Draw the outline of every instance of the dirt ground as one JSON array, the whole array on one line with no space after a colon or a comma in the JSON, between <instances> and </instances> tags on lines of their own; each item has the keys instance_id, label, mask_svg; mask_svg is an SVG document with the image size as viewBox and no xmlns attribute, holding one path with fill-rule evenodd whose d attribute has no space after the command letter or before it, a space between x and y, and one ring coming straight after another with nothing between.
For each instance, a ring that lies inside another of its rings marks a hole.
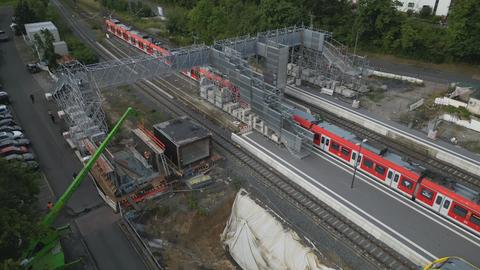
<instances>
[{"instance_id":1,"label":"dirt ground","mask_svg":"<svg viewBox=\"0 0 480 270\"><path fill-rule=\"evenodd\" d=\"M145 214L136 220L143 229L143 236L147 241L159 261L168 269L237 269L227 255L221 244L220 237L228 219L237 189L234 184L225 177L222 169L217 166L211 176L216 181L202 191L190 191L178 192L174 195L156 202L151 202L146 207Z\"/></svg>"},{"instance_id":2,"label":"dirt ground","mask_svg":"<svg viewBox=\"0 0 480 270\"><path fill-rule=\"evenodd\" d=\"M425 86L419 86L412 84L395 80L385 79L369 79L368 83L371 85L372 91L361 98L361 105L376 114L381 115L393 121L400 121L401 116L409 111L409 105L423 98L426 100L430 98L438 96L447 91L447 87L446 85L429 82L425 82ZM381 89L386 87L386 90Z\"/></svg>"},{"instance_id":3,"label":"dirt ground","mask_svg":"<svg viewBox=\"0 0 480 270\"><path fill-rule=\"evenodd\" d=\"M434 106L434 98L442 96L449 92L448 85L434 83L426 81L423 86L419 86L404 82L394 80L382 79L375 79L371 78L368 82L372 91L361 97L361 105L370 111L386 118L406 125L422 131L426 133L429 122L430 121L444 112L445 107L438 106ZM468 150L476 153L480 153L480 146L479 133L450 123L442 122L437 126L438 132L436 137L448 141L454 136L458 141L458 145ZM414 111L410 111L408 106L422 98L426 99L424 105Z\"/></svg>"}]
</instances>

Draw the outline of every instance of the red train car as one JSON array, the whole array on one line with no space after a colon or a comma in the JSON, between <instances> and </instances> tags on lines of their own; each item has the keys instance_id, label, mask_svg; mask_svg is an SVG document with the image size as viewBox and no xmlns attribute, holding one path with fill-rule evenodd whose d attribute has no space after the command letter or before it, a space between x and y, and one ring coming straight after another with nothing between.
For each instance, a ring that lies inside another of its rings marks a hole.
<instances>
[{"instance_id":1,"label":"red train car","mask_svg":"<svg viewBox=\"0 0 480 270\"><path fill-rule=\"evenodd\" d=\"M480 235L480 216L479 193L464 186L457 184L450 188L444 186L431 179L424 177L420 168L402 160L401 157L384 149L380 150L368 144L363 144L360 150L360 140L353 134L327 122L318 122L311 116L302 112L297 112L291 117L298 125L313 132L314 137L312 142L314 146L344 162L354 166L357 159L359 169L381 183L409 198L432 211L475 233Z\"/></svg>"},{"instance_id":2,"label":"red train car","mask_svg":"<svg viewBox=\"0 0 480 270\"><path fill-rule=\"evenodd\" d=\"M150 55L163 56L168 56L172 54L170 51L156 44L146 34L133 30L128 26L120 23L120 21L115 19L107 19L105 22L107 32L112 34L145 53ZM233 86L229 80L225 79L206 68L196 67L189 71L184 71L181 73L191 78L198 81L201 75L217 83L219 86L228 88L234 94L234 98L238 100L239 96L239 90L234 86Z\"/></svg>"}]
</instances>

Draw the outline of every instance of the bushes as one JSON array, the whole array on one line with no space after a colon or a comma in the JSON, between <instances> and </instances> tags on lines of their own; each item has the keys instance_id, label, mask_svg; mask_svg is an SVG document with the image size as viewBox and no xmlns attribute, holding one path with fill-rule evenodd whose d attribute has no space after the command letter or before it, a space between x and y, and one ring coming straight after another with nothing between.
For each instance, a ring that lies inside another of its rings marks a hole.
<instances>
[{"instance_id":1,"label":"bushes","mask_svg":"<svg viewBox=\"0 0 480 270\"><path fill-rule=\"evenodd\" d=\"M23 24L33 22L49 20L53 21L62 36L67 43L71 55L84 64L92 64L98 62L98 57L93 50L85 45L71 33L71 29L65 23L56 9L48 4L48 0L19 0L15 9L15 14L19 26L22 25L20 29L24 30ZM50 43L54 40L49 32L46 34L50 34L49 38L43 39L46 40L45 45L37 38L38 45L43 45L44 53L43 57L49 60L49 66L55 69L57 56L53 52L53 45Z\"/></svg>"},{"instance_id":2,"label":"bushes","mask_svg":"<svg viewBox=\"0 0 480 270\"><path fill-rule=\"evenodd\" d=\"M86 65L91 64L98 62L98 57L93 50L89 47L88 47L81 42L77 38L73 36L66 37L66 41L68 45L72 56L76 58L77 60Z\"/></svg>"},{"instance_id":3,"label":"bushes","mask_svg":"<svg viewBox=\"0 0 480 270\"><path fill-rule=\"evenodd\" d=\"M349 0L282 0L278 1L268 0L251 0L241 1L219 0L184 0L179 2L171 0L157 0L159 2L175 6L167 10L167 30L176 40L191 39L192 32L196 34L201 41L209 43L213 40L287 26L304 24L309 26L311 17L316 27L335 32L333 37L353 47L357 30L360 34L359 46L365 50L376 52L393 54L399 56L434 62L462 62L480 63L480 1L476 0L455 1L452 5L446 26L442 18L431 15L431 9L425 7L419 14L398 12L393 0L359 0L355 9Z\"/></svg>"},{"instance_id":4,"label":"bushes","mask_svg":"<svg viewBox=\"0 0 480 270\"><path fill-rule=\"evenodd\" d=\"M15 260L19 259L22 251L28 245L29 241L37 236L41 228L37 223L38 218L37 199L36 197L39 191L38 186L39 175L22 166L19 162L9 162L0 157L0 196L2 200L0 207L0 266L11 265L13 270L14 262L10 260L9 262L5 261L9 258Z\"/></svg>"},{"instance_id":5,"label":"bushes","mask_svg":"<svg viewBox=\"0 0 480 270\"><path fill-rule=\"evenodd\" d=\"M129 11L139 17L150 17L154 15L150 7L146 4L140 1L117 0L102 0L101 3L106 8L118 11L125 12Z\"/></svg>"}]
</instances>

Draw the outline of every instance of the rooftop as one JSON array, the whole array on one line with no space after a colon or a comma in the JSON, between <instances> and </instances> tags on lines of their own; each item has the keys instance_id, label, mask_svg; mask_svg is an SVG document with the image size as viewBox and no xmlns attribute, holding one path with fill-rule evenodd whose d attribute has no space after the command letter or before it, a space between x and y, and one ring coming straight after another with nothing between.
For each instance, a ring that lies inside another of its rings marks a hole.
<instances>
[{"instance_id":1,"label":"rooftop","mask_svg":"<svg viewBox=\"0 0 480 270\"><path fill-rule=\"evenodd\" d=\"M45 22L39 22L35 23L25 24L25 28L26 32L36 32L43 29L47 29L52 30L52 29L56 30L57 29L55 25L51 21L47 21Z\"/></svg>"},{"instance_id":2,"label":"rooftop","mask_svg":"<svg viewBox=\"0 0 480 270\"><path fill-rule=\"evenodd\" d=\"M209 131L203 127L199 125L186 116L181 117L154 125L154 129L162 133L168 139L174 143L179 146L184 145L197 140L202 139L211 135Z\"/></svg>"}]
</instances>

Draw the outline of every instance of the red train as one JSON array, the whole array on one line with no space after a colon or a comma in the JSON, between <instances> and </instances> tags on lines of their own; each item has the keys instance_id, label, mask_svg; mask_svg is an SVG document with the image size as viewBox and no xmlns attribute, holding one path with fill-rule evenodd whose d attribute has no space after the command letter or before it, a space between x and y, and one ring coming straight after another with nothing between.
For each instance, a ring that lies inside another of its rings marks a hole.
<instances>
[{"instance_id":1,"label":"red train","mask_svg":"<svg viewBox=\"0 0 480 270\"><path fill-rule=\"evenodd\" d=\"M112 34L145 53L150 55L163 56L168 56L172 54L172 52L160 46L159 43L154 40L146 34L133 30L128 26L120 23L120 21L115 19L108 19L105 21L107 33L108 32ZM193 79L198 81L201 75L218 84L219 86L228 88L233 94L236 101L239 97L239 89L233 86L229 80L225 79L206 68L196 67L188 71L182 71L183 74Z\"/></svg>"},{"instance_id":2,"label":"red train","mask_svg":"<svg viewBox=\"0 0 480 270\"><path fill-rule=\"evenodd\" d=\"M374 147L364 144L360 152L359 140L352 134L326 122L318 123L309 115L298 113L293 116L293 120L303 127L315 133L313 145L353 166L357 157L358 161L358 169L364 172L398 192L435 212L480 235L480 215L479 194L461 185L457 184L454 189L445 187L429 178L424 177L419 170L410 164L402 160L400 156L375 149ZM150 55L165 56L172 55L170 51L160 46L147 35L134 30L114 19L105 21L107 31L133 46ZM201 74L221 86L230 89L234 95L238 95L238 89L227 80L205 68L196 68L182 73L198 81Z\"/></svg>"},{"instance_id":3,"label":"red train","mask_svg":"<svg viewBox=\"0 0 480 270\"><path fill-rule=\"evenodd\" d=\"M293 116L293 120L302 127L314 133L313 145L346 163L355 166L355 159L358 159L358 169L364 172L376 180L438 214L475 233L480 235L480 200L479 193L460 184L456 184L446 187L439 181L425 177L420 166L413 165L403 160L400 156L385 149L380 150L364 142L360 150L360 140L353 134L327 122L318 122L311 115L301 112L296 112Z\"/></svg>"}]
</instances>

